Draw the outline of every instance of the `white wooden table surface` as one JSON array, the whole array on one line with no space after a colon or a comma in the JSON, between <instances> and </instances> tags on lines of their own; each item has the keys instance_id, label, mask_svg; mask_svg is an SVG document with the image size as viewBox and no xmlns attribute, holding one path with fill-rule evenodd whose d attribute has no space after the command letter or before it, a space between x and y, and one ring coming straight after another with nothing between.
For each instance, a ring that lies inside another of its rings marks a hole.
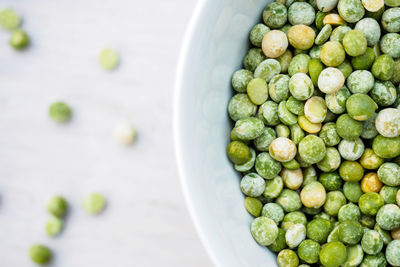
<instances>
[{"instance_id":1,"label":"white wooden table surface","mask_svg":"<svg viewBox=\"0 0 400 267\"><path fill-rule=\"evenodd\" d=\"M26 52L14 52L8 44L9 33L0 30L0 267L33 266L26 253L32 243L45 243L53 249L56 256L52 266L71 267L183 266L212 266L193 228L180 188L174 155L172 135L172 100L176 64L184 33L197 0L78 0L2 0L0 8L11 7L24 17L23 27L32 37L32 46ZM63 235L53 239L47 237L44 228L48 216L45 206L50 197L59 193L69 200L71 209ZM81 210L81 199L93 190L103 193L109 201L108 209L98 217L90 217ZM135 145L127 148L118 144L112 135L116 123L129 119L139 131L139 137ZM49 120L47 113L48 105L55 100L64 100L70 104L74 113L73 121L66 125L58 125ZM97 54L105 47L115 48L121 55L121 65L115 72L107 73L98 66Z\"/></svg>"}]
</instances>

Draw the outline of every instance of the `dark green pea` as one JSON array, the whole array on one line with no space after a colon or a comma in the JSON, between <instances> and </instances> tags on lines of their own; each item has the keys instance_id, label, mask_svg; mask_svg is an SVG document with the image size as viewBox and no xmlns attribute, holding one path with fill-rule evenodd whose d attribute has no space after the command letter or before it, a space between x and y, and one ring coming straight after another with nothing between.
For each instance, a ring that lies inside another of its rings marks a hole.
<instances>
[{"instance_id":1,"label":"dark green pea","mask_svg":"<svg viewBox=\"0 0 400 267\"><path fill-rule=\"evenodd\" d=\"M285 235L285 231L280 228L278 228L278 235L274 242L270 245L268 246L268 250L269 249L274 252L279 252L287 247L286 242Z\"/></svg>"},{"instance_id":2,"label":"dark green pea","mask_svg":"<svg viewBox=\"0 0 400 267\"><path fill-rule=\"evenodd\" d=\"M349 221L345 221L340 224L339 229L339 237L340 241L348 245L354 245L360 242L361 239L363 235L363 229L361 225L358 221L350 220Z\"/></svg>"},{"instance_id":3,"label":"dark green pea","mask_svg":"<svg viewBox=\"0 0 400 267\"><path fill-rule=\"evenodd\" d=\"M266 58L261 48L251 48L247 53L244 58L243 63L244 68L252 72L254 72L257 67L260 63L266 59Z\"/></svg>"},{"instance_id":4,"label":"dark green pea","mask_svg":"<svg viewBox=\"0 0 400 267\"><path fill-rule=\"evenodd\" d=\"M352 65L355 70L369 70L375 60L375 54L372 48L368 47L365 53L359 56L353 57L352 56L351 63Z\"/></svg>"},{"instance_id":5,"label":"dark green pea","mask_svg":"<svg viewBox=\"0 0 400 267\"><path fill-rule=\"evenodd\" d=\"M315 24L318 30L321 30L324 26L323 20L327 14L327 13L319 11L316 13Z\"/></svg>"},{"instance_id":6,"label":"dark green pea","mask_svg":"<svg viewBox=\"0 0 400 267\"><path fill-rule=\"evenodd\" d=\"M361 135L363 127L363 125L361 122L357 121L352 118L347 114L342 114L337 120L336 124L338 133L342 138L350 140L355 140Z\"/></svg>"},{"instance_id":7,"label":"dark green pea","mask_svg":"<svg viewBox=\"0 0 400 267\"><path fill-rule=\"evenodd\" d=\"M379 135L374 138L372 146L374 153L380 157L385 158L394 158L400 155L400 136L391 138L382 136L383 135Z\"/></svg>"},{"instance_id":8,"label":"dark green pea","mask_svg":"<svg viewBox=\"0 0 400 267\"><path fill-rule=\"evenodd\" d=\"M363 196L363 190L362 192L361 186L359 182L345 182L343 186L343 192L346 198L350 201L357 204L360 198L362 194Z\"/></svg>"},{"instance_id":9,"label":"dark green pea","mask_svg":"<svg viewBox=\"0 0 400 267\"><path fill-rule=\"evenodd\" d=\"M352 72L353 71L352 66L348 60L346 59L345 59L342 64L341 64L337 67L343 74L346 79Z\"/></svg>"},{"instance_id":10,"label":"dark green pea","mask_svg":"<svg viewBox=\"0 0 400 267\"><path fill-rule=\"evenodd\" d=\"M394 71L394 61L392 57L388 55L387 56L386 54L378 56L372 66L371 71L375 78L386 81L391 79L393 75Z\"/></svg>"},{"instance_id":11,"label":"dark green pea","mask_svg":"<svg viewBox=\"0 0 400 267\"><path fill-rule=\"evenodd\" d=\"M265 7L263 13L263 20L266 25L274 29L280 28L285 25L285 24L287 20L287 8L283 4L276 2L272 2Z\"/></svg>"},{"instance_id":12,"label":"dark green pea","mask_svg":"<svg viewBox=\"0 0 400 267\"><path fill-rule=\"evenodd\" d=\"M328 237L328 236L332 229L332 225L331 222L325 219L320 218L316 218L307 224L307 237L312 240L319 243L325 243Z\"/></svg>"},{"instance_id":13,"label":"dark green pea","mask_svg":"<svg viewBox=\"0 0 400 267\"><path fill-rule=\"evenodd\" d=\"M342 184L342 180L340 176L337 172L329 172L327 173L322 173L319 179L320 181L327 191L334 191L340 189Z\"/></svg>"}]
</instances>

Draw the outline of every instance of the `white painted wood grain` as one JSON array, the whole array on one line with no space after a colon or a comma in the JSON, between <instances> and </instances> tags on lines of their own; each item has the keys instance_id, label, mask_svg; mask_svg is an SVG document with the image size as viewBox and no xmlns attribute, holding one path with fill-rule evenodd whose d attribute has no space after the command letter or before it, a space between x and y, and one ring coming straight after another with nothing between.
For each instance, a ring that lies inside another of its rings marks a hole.
<instances>
[{"instance_id":1,"label":"white painted wood grain","mask_svg":"<svg viewBox=\"0 0 400 267\"><path fill-rule=\"evenodd\" d=\"M11 7L24 16L23 28L32 36L32 44L29 50L21 53L13 51L7 44L9 33L0 31L0 267L33 266L27 256L28 247L35 242L48 244L57 254L52 266L65 267L96 266L100 267L153 266L211 266L194 230L181 193L174 157L172 135L172 97L176 63L185 30L197 0L146 1L142 0L3 0L0 7ZM71 209L64 234L55 239L46 238L44 227L47 217L45 204L54 193L64 195L70 201ZM109 205L105 213L95 218L86 215L80 208L82 197L93 191L100 191L108 197ZM132 147L122 147L114 140L113 131L119 120L130 119L139 132L138 142ZM73 107L74 117L69 125L57 125L48 119L47 110L49 103L56 100L65 100ZM121 54L121 66L114 72L108 73L99 68L96 57L103 47L113 47Z\"/></svg>"}]
</instances>

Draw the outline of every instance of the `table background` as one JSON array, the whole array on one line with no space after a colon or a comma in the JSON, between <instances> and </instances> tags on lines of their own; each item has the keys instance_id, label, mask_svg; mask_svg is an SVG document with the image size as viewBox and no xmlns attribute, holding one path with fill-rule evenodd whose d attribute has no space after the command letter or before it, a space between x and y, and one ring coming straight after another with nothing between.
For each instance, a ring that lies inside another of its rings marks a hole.
<instances>
[{"instance_id":1,"label":"table background","mask_svg":"<svg viewBox=\"0 0 400 267\"><path fill-rule=\"evenodd\" d=\"M52 266L96 266L100 267L155 266L212 266L194 230L180 188L174 154L172 136L172 111L173 87L176 65L185 30L197 0L171 0L167 1L123 0L3 0L0 7L13 7L23 18L23 27L33 39L29 50L22 52L13 51L8 44L9 33L0 30L0 263L2 267L33 266L26 254L32 243L45 243L53 249L56 256ZM63 195L69 200L71 208L63 235L53 239L47 237L44 228L48 215L45 208L47 201L55 194ZM107 210L98 217L91 217L81 210L82 198L93 191L102 192L109 200ZM123 147L116 142L113 136L114 125L123 120L131 120L140 134L133 147ZM50 103L59 100L67 101L73 109L73 120L65 125L59 125L48 119L47 110ZM104 47L112 47L120 53L121 63L116 71L109 73L102 70L97 64L97 56Z\"/></svg>"}]
</instances>

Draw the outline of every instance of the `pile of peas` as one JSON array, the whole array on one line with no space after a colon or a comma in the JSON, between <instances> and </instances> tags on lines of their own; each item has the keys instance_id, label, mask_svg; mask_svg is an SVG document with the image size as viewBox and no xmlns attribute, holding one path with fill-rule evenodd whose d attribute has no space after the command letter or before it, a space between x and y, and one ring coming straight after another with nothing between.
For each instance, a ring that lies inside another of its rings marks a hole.
<instances>
[{"instance_id":1,"label":"pile of peas","mask_svg":"<svg viewBox=\"0 0 400 267\"><path fill-rule=\"evenodd\" d=\"M241 189L246 197L244 203L246 210L254 217L250 229L255 241L276 253L278 266L289 267L319 265L330 267L347 266L400 266L400 46L400 0L312 0L301 2L293 0L278 0L267 5L262 12L263 21L252 28L249 36L252 46L243 59L243 68L233 73L232 84L235 94L229 101L228 112L234 123L226 153L236 169L243 174L240 184Z\"/></svg>"}]
</instances>

